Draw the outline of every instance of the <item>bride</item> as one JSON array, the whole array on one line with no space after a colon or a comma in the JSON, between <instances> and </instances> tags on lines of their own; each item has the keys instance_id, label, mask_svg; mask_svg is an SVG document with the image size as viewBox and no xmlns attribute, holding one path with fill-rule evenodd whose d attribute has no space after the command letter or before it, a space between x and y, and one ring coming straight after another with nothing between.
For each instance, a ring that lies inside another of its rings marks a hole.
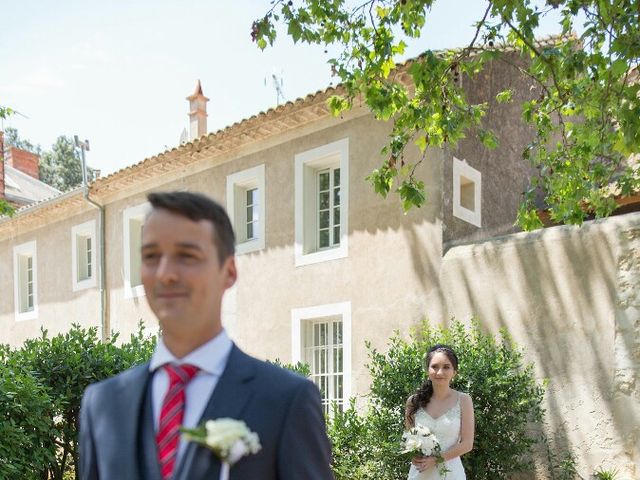
<instances>
[{"instance_id":1,"label":"bride","mask_svg":"<svg viewBox=\"0 0 640 480\"><path fill-rule=\"evenodd\" d=\"M466 480L460 456L472 450L474 435L474 413L471 397L467 394L451 389L450 384L458 369L458 359L454 351L448 346L437 344L428 351L426 358L428 380L407 400L405 414L405 426L407 430L417 425L427 426L439 441L447 472L441 476L442 464L438 465L435 457L414 456L409 472L408 480Z\"/></svg>"}]
</instances>

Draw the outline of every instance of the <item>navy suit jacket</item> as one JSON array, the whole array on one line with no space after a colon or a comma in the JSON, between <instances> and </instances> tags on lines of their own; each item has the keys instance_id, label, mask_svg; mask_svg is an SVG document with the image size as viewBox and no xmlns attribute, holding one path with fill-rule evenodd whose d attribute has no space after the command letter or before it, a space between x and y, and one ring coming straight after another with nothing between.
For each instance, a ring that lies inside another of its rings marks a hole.
<instances>
[{"instance_id":1,"label":"navy suit jacket","mask_svg":"<svg viewBox=\"0 0 640 480\"><path fill-rule=\"evenodd\" d=\"M202 416L202 420L228 417L243 420L251 430L259 435L262 449L259 453L244 457L231 467L230 480L322 480L334 478L330 468L330 451L318 389L313 383L283 369L258 360L244 353L234 345L231 351L226 368L219 381ZM147 392L151 374L147 363L88 387L83 397L80 416L80 479L88 480L160 480L159 469L150 473L148 457L158 454L146 437L141 440L141 435L153 432L145 418L150 419ZM219 477L220 463L210 451L190 442L174 473L174 480L215 480Z\"/></svg>"}]
</instances>

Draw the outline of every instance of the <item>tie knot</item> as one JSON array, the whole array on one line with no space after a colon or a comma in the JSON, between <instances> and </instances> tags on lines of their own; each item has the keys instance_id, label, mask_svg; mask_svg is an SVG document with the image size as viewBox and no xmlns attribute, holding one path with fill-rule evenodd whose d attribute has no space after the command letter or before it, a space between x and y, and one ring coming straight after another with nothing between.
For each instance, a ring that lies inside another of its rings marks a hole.
<instances>
[{"instance_id":1,"label":"tie knot","mask_svg":"<svg viewBox=\"0 0 640 480\"><path fill-rule=\"evenodd\" d=\"M169 377L171 387L172 386L178 384L184 385L188 383L195 375L198 371L200 369L196 366L188 364L177 365L173 364L167 364L163 366Z\"/></svg>"}]
</instances>

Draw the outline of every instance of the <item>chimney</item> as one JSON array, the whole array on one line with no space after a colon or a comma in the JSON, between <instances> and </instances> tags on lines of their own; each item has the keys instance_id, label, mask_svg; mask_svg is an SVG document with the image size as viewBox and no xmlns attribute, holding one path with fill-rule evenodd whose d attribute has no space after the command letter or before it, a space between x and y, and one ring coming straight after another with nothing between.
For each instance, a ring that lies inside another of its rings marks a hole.
<instances>
[{"instance_id":1,"label":"chimney","mask_svg":"<svg viewBox=\"0 0 640 480\"><path fill-rule=\"evenodd\" d=\"M39 180L39 156L31 152L14 147L11 147L8 151L6 157L7 164L20 171L34 178Z\"/></svg>"},{"instance_id":2,"label":"chimney","mask_svg":"<svg viewBox=\"0 0 640 480\"><path fill-rule=\"evenodd\" d=\"M5 185L4 164L4 132L0 130L0 199L5 198Z\"/></svg>"},{"instance_id":3,"label":"chimney","mask_svg":"<svg viewBox=\"0 0 640 480\"><path fill-rule=\"evenodd\" d=\"M193 94L186 98L190 104L189 108L190 130L189 140L191 141L204 135L207 133L207 120L206 103L210 100L203 95L200 79L198 80L195 91Z\"/></svg>"}]
</instances>

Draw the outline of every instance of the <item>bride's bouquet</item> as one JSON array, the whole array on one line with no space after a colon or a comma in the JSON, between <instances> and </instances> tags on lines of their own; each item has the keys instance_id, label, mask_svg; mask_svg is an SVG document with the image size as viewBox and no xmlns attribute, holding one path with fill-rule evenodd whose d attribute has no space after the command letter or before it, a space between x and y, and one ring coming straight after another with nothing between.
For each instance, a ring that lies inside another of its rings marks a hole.
<instances>
[{"instance_id":1,"label":"bride's bouquet","mask_svg":"<svg viewBox=\"0 0 640 480\"><path fill-rule=\"evenodd\" d=\"M401 453L410 459L416 456L430 456L435 457L439 470L441 476L445 476L448 471L441 453L441 446L435 434L428 428L422 425L418 425L403 433L401 444Z\"/></svg>"}]
</instances>

